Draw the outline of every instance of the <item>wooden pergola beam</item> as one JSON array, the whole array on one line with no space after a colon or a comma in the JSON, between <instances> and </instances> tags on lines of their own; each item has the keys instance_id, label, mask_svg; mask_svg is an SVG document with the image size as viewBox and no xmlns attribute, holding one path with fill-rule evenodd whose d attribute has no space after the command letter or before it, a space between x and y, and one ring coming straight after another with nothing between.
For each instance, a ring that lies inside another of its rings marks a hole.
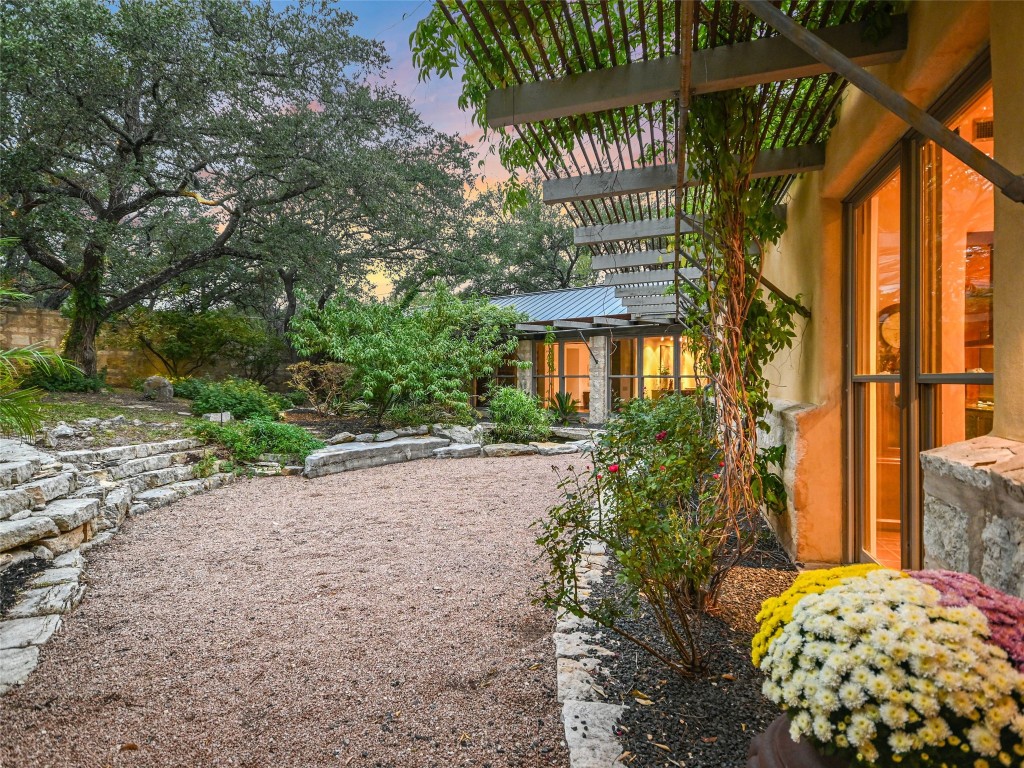
<instances>
[{"instance_id":1,"label":"wooden pergola beam","mask_svg":"<svg viewBox=\"0 0 1024 768\"><path fill-rule=\"evenodd\" d=\"M824 30L812 31L801 26L767 0L738 0L741 6L776 29L781 35L808 55L823 63L905 122L960 160L991 182L1013 201L1024 202L1024 175L1016 174L984 153L891 87L863 69L864 65L825 36Z\"/></svg>"},{"instance_id":2,"label":"wooden pergola beam","mask_svg":"<svg viewBox=\"0 0 1024 768\"><path fill-rule=\"evenodd\" d=\"M600 316L593 318L593 323L597 325L617 327L626 327L634 325L632 321L624 319L604 316Z\"/></svg>"},{"instance_id":3,"label":"wooden pergola beam","mask_svg":"<svg viewBox=\"0 0 1024 768\"><path fill-rule=\"evenodd\" d=\"M544 333L548 331L547 327L542 325L526 323L516 323L515 330L520 331L534 333Z\"/></svg>"},{"instance_id":4,"label":"wooden pergola beam","mask_svg":"<svg viewBox=\"0 0 1024 768\"><path fill-rule=\"evenodd\" d=\"M654 269L634 272L609 274L605 276L604 285L626 286L643 285L654 283L660 283L673 284L675 279L676 271L672 266L664 269ZM701 272L695 268L685 268L678 271L683 280L698 280Z\"/></svg>"},{"instance_id":5,"label":"wooden pergola beam","mask_svg":"<svg viewBox=\"0 0 1024 768\"><path fill-rule=\"evenodd\" d=\"M591 257L591 270L619 269L652 266L667 266L673 264L674 256L671 252L660 250L648 250L632 253L598 254Z\"/></svg>"},{"instance_id":6,"label":"wooden pergola beam","mask_svg":"<svg viewBox=\"0 0 1024 768\"><path fill-rule=\"evenodd\" d=\"M562 204L593 199L674 189L676 183L677 167L675 163L574 177L549 179L543 182L543 201L547 204ZM757 158L751 178L791 175L823 168L825 160L825 144L812 144L807 145L762 151ZM685 186L694 186L697 181L689 179Z\"/></svg>"},{"instance_id":7,"label":"wooden pergola beam","mask_svg":"<svg viewBox=\"0 0 1024 768\"><path fill-rule=\"evenodd\" d=\"M552 322L553 327L559 329L582 330L589 330L593 328L592 323L564 320L556 320Z\"/></svg>"},{"instance_id":8,"label":"wooden pergola beam","mask_svg":"<svg viewBox=\"0 0 1024 768\"><path fill-rule=\"evenodd\" d=\"M574 228L574 245L590 245L618 241L670 236L675 234L675 220L671 217L586 226ZM692 221L688 219L682 229L682 233L690 233L694 231Z\"/></svg>"},{"instance_id":9,"label":"wooden pergola beam","mask_svg":"<svg viewBox=\"0 0 1024 768\"><path fill-rule=\"evenodd\" d=\"M637 296L647 296L664 295L669 286L670 285L652 285L625 287L615 287L615 297L622 299Z\"/></svg>"},{"instance_id":10,"label":"wooden pergola beam","mask_svg":"<svg viewBox=\"0 0 1024 768\"><path fill-rule=\"evenodd\" d=\"M552 80L529 83L493 90L487 96L486 113L489 126L498 127L531 123L673 99L678 97L680 64L678 55L664 57L575 74ZM773 37L692 52L691 90L695 94L710 93L765 83L819 75L833 70L784 37ZM893 16L892 30L882 39L872 40L864 22L853 22L820 30L820 38L862 67L896 61L904 54L907 37L906 15Z\"/></svg>"}]
</instances>

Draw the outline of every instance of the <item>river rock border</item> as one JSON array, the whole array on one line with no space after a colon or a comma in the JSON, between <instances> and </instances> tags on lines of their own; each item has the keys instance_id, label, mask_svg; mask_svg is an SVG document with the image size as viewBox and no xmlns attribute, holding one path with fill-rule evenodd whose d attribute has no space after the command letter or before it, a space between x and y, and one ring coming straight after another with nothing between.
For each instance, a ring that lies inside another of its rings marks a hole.
<instances>
[{"instance_id":1,"label":"river rock border","mask_svg":"<svg viewBox=\"0 0 1024 768\"><path fill-rule=\"evenodd\" d=\"M614 653L593 643L594 636L585 631L594 626L593 620L562 612L558 617L553 638L556 652L557 696L562 705L562 719L570 760L570 768L613 768L624 754L616 734L616 724L627 707L604 702L605 693L600 683L602 677L601 660ZM582 561L576 569L577 587L584 602L591 596L591 586L602 581L608 558L603 544L591 541L585 549Z\"/></svg>"}]
</instances>

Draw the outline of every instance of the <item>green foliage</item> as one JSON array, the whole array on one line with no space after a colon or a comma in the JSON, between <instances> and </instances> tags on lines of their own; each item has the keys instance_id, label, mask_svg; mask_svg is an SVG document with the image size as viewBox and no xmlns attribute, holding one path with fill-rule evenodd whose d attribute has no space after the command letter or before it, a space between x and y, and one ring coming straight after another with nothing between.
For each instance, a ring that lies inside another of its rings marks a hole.
<instances>
[{"instance_id":1,"label":"green foliage","mask_svg":"<svg viewBox=\"0 0 1024 768\"><path fill-rule=\"evenodd\" d=\"M120 0L25 0L5 3L0 18L0 199L0 230L17 235L18 278L67 303L73 322L65 346L90 374L95 369L95 334L107 321L150 298L215 307L251 293L256 283L273 285L266 305L294 297L297 284L329 295L340 286L361 278L371 260L399 262L432 249L441 252L457 232L464 188L472 183L467 145L457 137L438 134L421 121L408 100L387 86L385 46L352 33L355 16L323 0L286 4L249 0Z\"/></svg>"},{"instance_id":2,"label":"green foliage","mask_svg":"<svg viewBox=\"0 0 1024 768\"><path fill-rule=\"evenodd\" d=\"M548 407L554 421L559 424L566 425L573 421L578 421L579 417L577 409L579 403L571 393L564 393L560 392L555 394Z\"/></svg>"},{"instance_id":3,"label":"green foliage","mask_svg":"<svg viewBox=\"0 0 1024 768\"><path fill-rule=\"evenodd\" d=\"M22 387L33 388L49 392L80 393L93 393L102 391L109 388L106 382L106 369L92 375L86 375L78 367L72 366L56 367L49 361L38 361L21 381Z\"/></svg>"},{"instance_id":4,"label":"green foliage","mask_svg":"<svg viewBox=\"0 0 1024 768\"><path fill-rule=\"evenodd\" d=\"M437 288L422 305L409 309L399 304L374 302L362 303L346 298L329 301L322 310L306 308L292 324L291 340L297 351L306 356L322 355L351 367L352 374L345 387L349 400L361 399L373 408L379 423L390 409L398 405L427 406L443 411L466 408L472 380L490 376L515 350L517 342L510 334L520 317L514 310L497 307L482 299L456 297L444 288Z\"/></svg>"},{"instance_id":5,"label":"green foliage","mask_svg":"<svg viewBox=\"0 0 1024 768\"><path fill-rule=\"evenodd\" d=\"M172 384L174 388L174 396L190 400L195 400L205 389L212 382L207 379L189 377L171 378Z\"/></svg>"},{"instance_id":6,"label":"green foliage","mask_svg":"<svg viewBox=\"0 0 1024 768\"><path fill-rule=\"evenodd\" d=\"M383 420L386 425L394 427L409 426L416 426L435 423L469 425L474 424L476 413L467 403L456 402L445 408L441 408L433 404L397 404L391 407L385 415Z\"/></svg>"},{"instance_id":7,"label":"green foliage","mask_svg":"<svg viewBox=\"0 0 1024 768\"><path fill-rule=\"evenodd\" d=\"M219 362L227 362L251 369L264 378L278 367L286 349L282 339L269 331L265 322L258 318L246 316L231 310L209 310L202 312L171 310L154 311L135 307L120 317L118 327L109 336L113 343L147 352L161 362L171 378L183 378Z\"/></svg>"},{"instance_id":8,"label":"green foliage","mask_svg":"<svg viewBox=\"0 0 1024 768\"><path fill-rule=\"evenodd\" d=\"M492 420L495 425L493 437L500 442L525 442L544 439L550 433L550 417L538 399L514 387L499 387L491 392L488 404Z\"/></svg>"},{"instance_id":9,"label":"green foliage","mask_svg":"<svg viewBox=\"0 0 1024 768\"><path fill-rule=\"evenodd\" d=\"M755 471L752 485L755 499L762 504L767 511L780 515L786 513L788 497L783 480L779 473L784 465L786 453L786 444L782 444L767 448L759 448L755 456Z\"/></svg>"},{"instance_id":10,"label":"green foliage","mask_svg":"<svg viewBox=\"0 0 1024 768\"><path fill-rule=\"evenodd\" d=\"M218 465L218 459L214 453L209 451L204 453L203 457L196 462L193 466L194 477L201 478L209 477L217 471Z\"/></svg>"},{"instance_id":11,"label":"green foliage","mask_svg":"<svg viewBox=\"0 0 1024 768\"><path fill-rule=\"evenodd\" d=\"M300 462L310 453L325 446L323 442L301 427L273 421L266 418L258 417L241 421L218 424L207 422L196 422L191 425L192 433L202 439L224 446L236 461L249 462L254 461L262 454L280 454Z\"/></svg>"},{"instance_id":12,"label":"green foliage","mask_svg":"<svg viewBox=\"0 0 1024 768\"><path fill-rule=\"evenodd\" d=\"M193 400L192 409L195 414L230 412L235 419L263 418L269 420L275 420L284 406L279 398L271 393L262 385L257 382L245 379L230 378L220 382L209 382L201 387Z\"/></svg>"},{"instance_id":13,"label":"green foliage","mask_svg":"<svg viewBox=\"0 0 1024 768\"><path fill-rule=\"evenodd\" d=\"M560 483L563 499L540 524L543 532L538 539L551 570L539 597L546 606L591 618L643 647L682 675L693 676L704 670L710 651L699 630L700 621L726 571L737 559L737 542L733 519L718 503L720 449L714 408L701 394L665 396L655 403L637 399L626 404L593 454L593 468L571 471ZM620 589L600 600L583 601L578 591L576 568L581 565L589 542L597 540L617 563ZM652 610L668 647L649 643L633 634L629 620L641 608Z\"/></svg>"},{"instance_id":14,"label":"green foliage","mask_svg":"<svg viewBox=\"0 0 1024 768\"><path fill-rule=\"evenodd\" d=\"M344 402L346 386L352 374L352 367L341 363L315 363L308 361L302 361L288 367L287 371L291 374L290 385L303 394L310 405L321 415L336 413Z\"/></svg>"}]
</instances>

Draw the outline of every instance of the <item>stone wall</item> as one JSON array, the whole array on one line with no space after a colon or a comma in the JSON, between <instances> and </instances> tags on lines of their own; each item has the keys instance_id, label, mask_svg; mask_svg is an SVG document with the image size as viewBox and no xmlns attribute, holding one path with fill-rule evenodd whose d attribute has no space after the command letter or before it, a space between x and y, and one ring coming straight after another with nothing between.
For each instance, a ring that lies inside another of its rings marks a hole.
<instances>
[{"instance_id":1,"label":"stone wall","mask_svg":"<svg viewBox=\"0 0 1024 768\"><path fill-rule=\"evenodd\" d=\"M590 362L590 400L589 423L602 424L608 420L608 402L609 398L608 383L608 336L601 335L592 337L588 340L591 357Z\"/></svg>"},{"instance_id":2,"label":"stone wall","mask_svg":"<svg viewBox=\"0 0 1024 768\"><path fill-rule=\"evenodd\" d=\"M29 307L13 306L0 310L0 347L7 349L38 344L49 349L58 350L62 347L64 337L69 329L69 321L59 311ZM130 386L135 380L155 374L167 375L162 365L155 365L143 351L107 348L102 346L97 351L97 369L107 371L107 383L116 386Z\"/></svg>"},{"instance_id":3,"label":"stone wall","mask_svg":"<svg viewBox=\"0 0 1024 768\"><path fill-rule=\"evenodd\" d=\"M990 436L986 436L924 452L921 456L924 484L924 567L930 569L946 569L970 573L992 586L1005 592L1024 598L1024 443Z\"/></svg>"}]
</instances>

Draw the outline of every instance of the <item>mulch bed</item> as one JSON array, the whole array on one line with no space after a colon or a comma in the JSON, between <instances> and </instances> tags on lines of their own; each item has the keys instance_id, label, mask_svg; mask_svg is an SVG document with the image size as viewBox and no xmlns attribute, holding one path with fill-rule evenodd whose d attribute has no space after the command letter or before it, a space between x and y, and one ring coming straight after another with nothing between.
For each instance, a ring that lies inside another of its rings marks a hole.
<instances>
[{"instance_id":1,"label":"mulch bed","mask_svg":"<svg viewBox=\"0 0 1024 768\"><path fill-rule=\"evenodd\" d=\"M750 662L750 642L757 628L754 618L763 600L783 592L797 575L794 566L769 531L762 535L760 548L730 573L714 616L704 618L700 632L714 650L706 675L699 679L683 679L664 664L609 630L597 630L597 644L617 652L614 658L602 661L602 669L610 675L603 684L609 702L625 704L629 707L620 722L619 740L627 754L621 759L624 765L648 768L654 766L685 766L689 768L745 768L750 738L764 730L780 713L761 693L762 675ZM653 616L647 611L626 626L649 642L662 643ZM617 588L609 573L594 594ZM639 704L637 692L653 703Z\"/></svg>"},{"instance_id":2,"label":"mulch bed","mask_svg":"<svg viewBox=\"0 0 1024 768\"><path fill-rule=\"evenodd\" d=\"M0 573L0 618L4 617L16 603L19 594L27 582L34 576L44 570L47 564L43 559L34 558L11 566Z\"/></svg>"}]
</instances>

